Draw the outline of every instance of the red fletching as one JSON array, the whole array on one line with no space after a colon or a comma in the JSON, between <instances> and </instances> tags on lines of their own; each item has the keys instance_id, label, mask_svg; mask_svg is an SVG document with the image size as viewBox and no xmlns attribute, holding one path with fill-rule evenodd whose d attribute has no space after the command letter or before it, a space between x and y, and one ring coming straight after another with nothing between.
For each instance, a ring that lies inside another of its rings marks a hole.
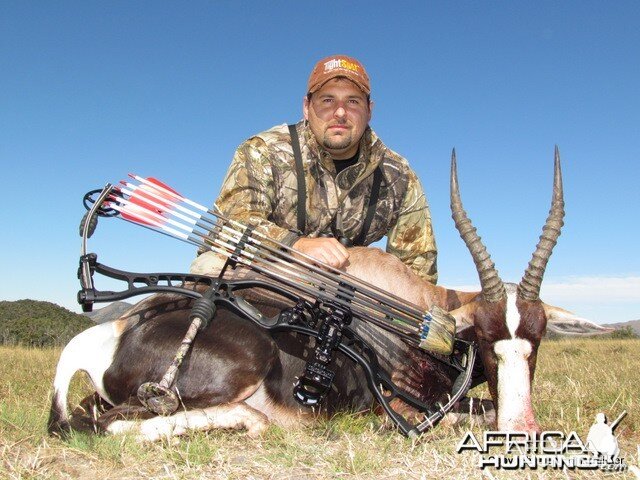
<instances>
[{"instance_id":1,"label":"red fletching","mask_svg":"<svg viewBox=\"0 0 640 480\"><path fill-rule=\"evenodd\" d=\"M121 216L126 219L137 223L141 223L147 225L160 226L164 223L152 214L164 216L165 210L170 209L170 203L176 201L172 194L182 198L180 194L170 187L162 182L150 176L145 180L152 185L142 184L135 189L128 199L130 203L124 206ZM154 188L155 185L160 188Z\"/></svg>"},{"instance_id":2,"label":"red fletching","mask_svg":"<svg viewBox=\"0 0 640 480\"><path fill-rule=\"evenodd\" d=\"M155 178L151 177L147 177L147 181L160 187L180 197L182 197L182 195L164 183ZM165 198L170 198L170 195L168 195L164 192L158 190L158 194L167 197Z\"/></svg>"},{"instance_id":3,"label":"red fletching","mask_svg":"<svg viewBox=\"0 0 640 480\"><path fill-rule=\"evenodd\" d=\"M145 225L157 226L158 227L164 223L152 216L148 210L138 205L130 204L121 207L120 216L125 219L133 222Z\"/></svg>"}]
</instances>

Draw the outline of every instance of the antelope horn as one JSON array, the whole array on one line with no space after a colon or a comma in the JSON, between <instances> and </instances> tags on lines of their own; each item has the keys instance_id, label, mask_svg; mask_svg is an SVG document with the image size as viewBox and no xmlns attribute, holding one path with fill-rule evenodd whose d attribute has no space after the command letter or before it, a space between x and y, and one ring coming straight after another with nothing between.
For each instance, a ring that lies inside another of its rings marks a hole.
<instances>
[{"instance_id":1,"label":"antelope horn","mask_svg":"<svg viewBox=\"0 0 640 480\"><path fill-rule=\"evenodd\" d=\"M539 298L539 294L544 273L549 259L561 233L561 227L563 226L564 208L563 192L559 150L556 144L555 150L554 167L554 182L551 208L535 251L526 271L521 281L518 286L518 296L524 300L535 301Z\"/></svg>"},{"instance_id":2,"label":"antelope horn","mask_svg":"<svg viewBox=\"0 0 640 480\"><path fill-rule=\"evenodd\" d=\"M450 192L450 198L452 215L455 225L471 254L477 269L484 299L489 302L494 303L499 301L505 297L505 287L496 270L491 258L466 213L463 209L459 191L457 175L456 155L455 148L452 152L451 163Z\"/></svg>"}]
</instances>

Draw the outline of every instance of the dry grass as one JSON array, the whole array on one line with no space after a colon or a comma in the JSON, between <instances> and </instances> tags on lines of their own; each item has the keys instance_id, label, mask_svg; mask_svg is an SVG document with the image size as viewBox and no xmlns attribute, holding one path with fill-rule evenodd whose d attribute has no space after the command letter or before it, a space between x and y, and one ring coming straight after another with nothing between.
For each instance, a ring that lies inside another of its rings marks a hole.
<instances>
[{"instance_id":1,"label":"dry grass","mask_svg":"<svg viewBox=\"0 0 640 480\"><path fill-rule=\"evenodd\" d=\"M3 360L0 370L3 380L0 384L0 478L102 479L273 478L281 479L354 478L436 478L440 479L493 478L603 478L603 473L583 471L534 471L511 473L492 470L483 472L476 466L478 459L474 454L456 455L455 447L469 427L479 434L479 427L467 425L457 427L442 425L413 442L388 429L374 415L341 415L311 428L289 431L273 427L260 439L250 439L241 432L220 431L190 435L174 445L160 443L141 446L128 437L100 437L76 434L66 441L50 438L46 434L45 427L48 414L50 387L59 350L41 350L18 348L0 348ZM640 361L640 340L564 340L542 343L536 378L534 405L539 420L544 428L568 432L574 430L584 438L595 414L603 410L612 418L625 409L630 413L617 430L622 454L628 464L638 465L637 446L640 442L640 416L638 412L638 385ZM77 403L91 388L77 375L72 392L72 402ZM634 478L633 473L611 475L606 478ZM477 396L486 396L486 390L481 388L473 392Z\"/></svg>"}]
</instances>

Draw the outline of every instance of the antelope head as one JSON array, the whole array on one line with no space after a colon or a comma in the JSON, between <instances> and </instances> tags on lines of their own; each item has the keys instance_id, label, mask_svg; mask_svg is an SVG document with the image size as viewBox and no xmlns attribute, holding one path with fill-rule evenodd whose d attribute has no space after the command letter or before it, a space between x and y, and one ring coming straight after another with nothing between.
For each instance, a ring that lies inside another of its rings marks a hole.
<instances>
[{"instance_id":1,"label":"antelope head","mask_svg":"<svg viewBox=\"0 0 640 480\"><path fill-rule=\"evenodd\" d=\"M560 234L564 215L564 206L559 153L557 146L555 152L554 181L551 209L538 244L521 281L518 285L503 283L485 247L462 206L458 185L455 149L452 154L451 175L451 210L456 227L470 252L475 263L482 289L476 300L452 312L459 322L473 325L490 392L497 410L497 424L499 430L540 431L531 406L531 385L535 370L538 348L546 329L547 322L546 305L539 299L540 288L547 263Z\"/></svg>"}]
</instances>

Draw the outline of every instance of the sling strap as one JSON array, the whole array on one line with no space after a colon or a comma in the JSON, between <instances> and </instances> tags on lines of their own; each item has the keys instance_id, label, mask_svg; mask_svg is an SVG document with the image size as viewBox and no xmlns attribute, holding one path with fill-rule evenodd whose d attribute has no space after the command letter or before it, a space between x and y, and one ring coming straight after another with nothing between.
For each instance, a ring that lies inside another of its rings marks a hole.
<instances>
[{"instance_id":1,"label":"sling strap","mask_svg":"<svg viewBox=\"0 0 640 480\"><path fill-rule=\"evenodd\" d=\"M291 143L296 166L297 188L298 203L297 206L297 227L300 232L304 234L306 225L306 187L304 170L302 161L302 157L296 125L288 125L291 138Z\"/></svg>"},{"instance_id":2,"label":"sling strap","mask_svg":"<svg viewBox=\"0 0 640 480\"><path fill-rule=\"evenodd\" d=\"M354 246L363 246L372 223L375 214L377 202L379 197L380 188L382 181L383 174L382 173L382 167L380 164L374 172L372 187L365 219L361 230L357 238L352 241Z\"/></svg>"},{"instance_id":3,"label":"sling strap","mask_svg":"<svg viewBox=\"0 0 640 480\"><path fill-rule=\"evenodd\" d=\"M306 183L299 140L296 128L296 125L288 125L289 132L291 137L291 144L296 166L298 204L297 213L297 229L304 234L306 225ZM349 242L351 246L359 246L363 245L373 220L375 213L381 185L383 177L382 167L380 164L373 173L373 181L366 214L362 228L357 238ZM332 223L335 226L335 216Z\"/></svg>"}]
</instances>

